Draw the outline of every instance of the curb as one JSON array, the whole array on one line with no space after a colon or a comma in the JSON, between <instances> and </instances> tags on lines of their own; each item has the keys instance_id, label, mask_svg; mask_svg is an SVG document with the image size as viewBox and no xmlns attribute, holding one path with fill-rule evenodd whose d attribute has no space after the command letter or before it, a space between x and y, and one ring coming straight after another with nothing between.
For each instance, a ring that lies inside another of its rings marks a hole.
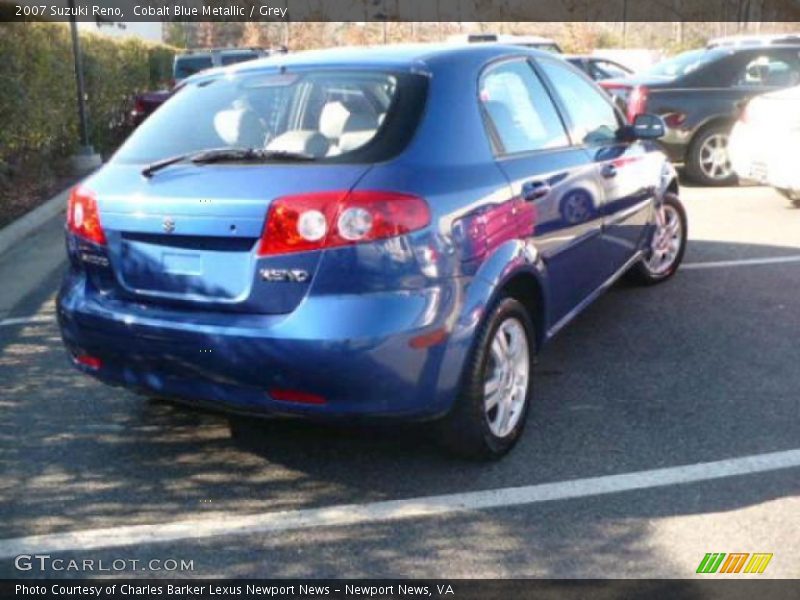
<instances>
[{"instance_id":1,"label":"curb","mask_svg":"<svg viewBox=\"0 0 800 600\"><path fill-rule=\"evenodd\" d=\"M0 256L18 242L28 236L58 214L66 211L67 199L72 185L43 204L19 218L0 230Z\"/></svg>"},{"instance_id":2,"label":"curb","mask_svg":"<svg viewBox=\"0 0 800 600\"><path fill-rule=\"evenodd\" d=\"M0 230L0 257L4 254L8 249L41 227L51 219L61 213L65 213L70 190L95 172L99 167L87 169L76 172L77 179L69 186L36 208L6 226Z\"/></svg>"}]
</instances>

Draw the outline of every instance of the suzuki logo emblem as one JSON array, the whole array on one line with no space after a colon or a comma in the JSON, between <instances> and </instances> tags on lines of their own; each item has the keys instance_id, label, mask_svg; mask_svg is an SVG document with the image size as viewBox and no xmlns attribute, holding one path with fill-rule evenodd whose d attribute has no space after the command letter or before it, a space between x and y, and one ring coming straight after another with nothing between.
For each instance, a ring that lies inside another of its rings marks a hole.
<instances>
[{"instance_id":1,"label":"suzuki logo emblem","mask_svg":"<svg viewBox=\"0 0 800 600\"><path fill-rule=\"evenodd\" d=\"M170 217L166 217L163 222L162 226L165 233L171 233L175 231L176 225L175 221Z\"/></svg>"}]
</instances>

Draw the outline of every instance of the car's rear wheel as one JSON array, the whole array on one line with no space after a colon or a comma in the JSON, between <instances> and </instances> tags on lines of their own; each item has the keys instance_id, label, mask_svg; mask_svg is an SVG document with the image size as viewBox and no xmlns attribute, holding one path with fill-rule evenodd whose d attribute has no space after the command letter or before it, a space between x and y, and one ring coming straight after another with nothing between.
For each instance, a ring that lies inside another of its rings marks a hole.
<instances>
[{"instance_id":1,"label":"car's rear wheel","mask_svg":"<svg viewBox=\"0 0 800 600\"><path fill-rule=\"evenodd\" d=\"M684 208L677 195L668 192L656 212L656 227L650 245L644 258L631 269L630 274L637 282L648 285L662 282L674 275L682 261L685 250L688 230L687 218Z\"/></svg>"},{"instance_id":2,"label":"car's rear wheel","mask_svg":"<svg viewBox=\"0 0 800 600\"><path fill-rule=\"evenodd\" d=\"M532 362L534 350L534 326L526 308L518 301L508 296L495 303L480 327L476 339L476 344L466 366L459 396L451 412L442 422L442 441L447 448L460 456L483 459L495 459L501 457L513 447L523 431L531 399Z\"/></svg>"},{"instance_id":3,"label":"car's rear wheel","mask_svg":"<svg viewBox=\"0 0 800 600\"><path fill-rule=\"evenodd\" d=\"M691 142L686 162L687 173L694 181L703 185L714 186L732 185L736 183L737 178L731 163L728 148L730 129L729 125L714 125L700 131Z\"/></svg>"}]
</instances>

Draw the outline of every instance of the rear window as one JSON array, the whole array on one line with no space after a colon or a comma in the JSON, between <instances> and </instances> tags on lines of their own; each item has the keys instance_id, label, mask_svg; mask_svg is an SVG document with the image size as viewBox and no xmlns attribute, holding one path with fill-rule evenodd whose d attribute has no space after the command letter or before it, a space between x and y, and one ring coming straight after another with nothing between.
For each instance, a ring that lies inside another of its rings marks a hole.
<instances>
[{"instance_id":1,"label":"rear window","mask_svg":"<svg viewBox=\"0 0 800 600\"><path fill-rule=\"evenodd\" d=\"M220 59L221 65L225 66L242 62L254 59L259 56L254 52L245 52L243 53L227 53L221 54Z\"/></svg>"},{"instance_id":2,"label":"rear window","mask_svg":"<svg viewBox=\"0 0 800 600\"><path fill-rule=\"evenodd\" d=\"M213 65L211 55L200 55L198 56L180 56L175 59L174 68L174 79L183 79L203 70L211 68Z\"/></svg>"},{"instance_id":3,"label":"rear window","mask_svg":"<svg viewBox=\"0 0 800 600\"><path fill-rule=\"evenodd\" d=\"M651 76L670 78L676 78L693 72L727 54L727 51L720 49L706 50L708 49L700 49L686 52L669 59L659 62L644 73Z\"/></svg>"},{"instance_id":4,"label":"rear window","mask_svg":"<svg viewBox=\"0 0 800 600\"><path fill-rule=\"evenodd\" d=\"M428 78L421 75L403 73L397 74L368 71L325 71L320 72L220 75L189 84L178 92L136 130L115 156L115 161L127 163L148 163L168 157L222 147L263 149L309 155L319 162L374 162L388 159L403 149L417 128L424 102Z\"/></svg>"}]
</instances>

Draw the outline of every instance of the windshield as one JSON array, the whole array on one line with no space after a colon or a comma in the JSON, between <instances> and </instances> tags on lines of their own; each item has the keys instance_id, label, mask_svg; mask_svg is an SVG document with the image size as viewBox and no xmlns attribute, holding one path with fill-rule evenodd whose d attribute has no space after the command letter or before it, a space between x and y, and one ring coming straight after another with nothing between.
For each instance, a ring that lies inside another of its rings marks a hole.
<instances>
[{"instance_id":1,"label":"windshield","mask_svg":"<svg viewBox=\"0 0 800 600\"><path fill-rule=\"evenodd\" d=\"M117 162L141 164L154 162L172 156L225 147L262 149L275 153L304 154L316 160L335 161L365 161L384 160L401 149L416 129L421 110L426 78L420 75L403 74L397 75L371 71L328 71L295 73L225 74L189 82L136 130L114 157Z\"/></svg>"},{"instance_id":2,"label":"windshield","mask_svg":"<svg viewBox=\"0 0 800 600\"><path fill-rule=\"evenodd\" d=\"M688 74L724 55L726 51L701 49L686 52L669 59L659 62L644 73L651 76L674 78Z\"/></svg>"}]
</instances>

